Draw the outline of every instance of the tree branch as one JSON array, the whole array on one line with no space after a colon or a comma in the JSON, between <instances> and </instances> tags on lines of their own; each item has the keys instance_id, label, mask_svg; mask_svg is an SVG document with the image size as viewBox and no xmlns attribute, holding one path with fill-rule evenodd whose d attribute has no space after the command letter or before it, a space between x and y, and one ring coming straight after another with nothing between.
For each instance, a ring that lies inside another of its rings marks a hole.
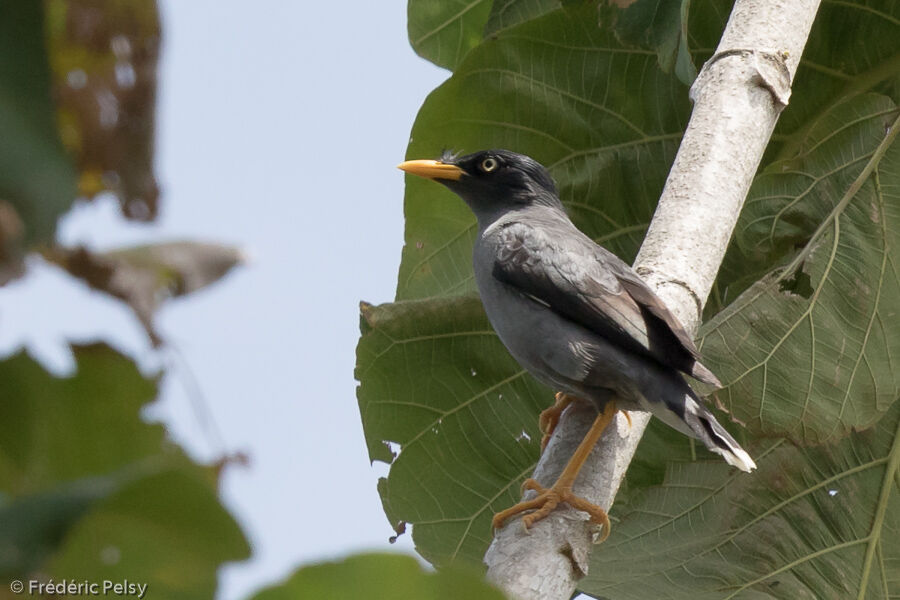
<instances>
[{"instance_id":1,"label":"tree branch","mask_svg":"<svg viewBox=\"0 0 900 600\"><path fill-rule=\"evenodd\" d=\"M708 60L689 91L695 107L635 266L690 331L695 331L742 206L775 124L790 95L790 88L820 0L737 0L715 54ZM583 513L567 507L557 510L526 533L520 519L513 519L497 533L485 557L489 579L518 600L569 600L580 578L586 574L592 545L596 532ZM638 412L630 429L621 414L605 433L582 470L574 490L580 496L609 509L651 415ZM577 402L567 409L533 476L546 487L553 483L594 419L596 411Z\"/></svg>"}]
</instances>

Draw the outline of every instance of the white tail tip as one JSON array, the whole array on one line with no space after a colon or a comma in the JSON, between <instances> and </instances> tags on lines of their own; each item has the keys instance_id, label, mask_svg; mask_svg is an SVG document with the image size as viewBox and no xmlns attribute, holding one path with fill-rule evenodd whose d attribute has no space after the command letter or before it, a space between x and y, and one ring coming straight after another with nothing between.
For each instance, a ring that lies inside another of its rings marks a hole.
<instances>
[{"instance_id":1,"label":"white tail tip","mask_svg":"<svg viewBox=\"0 0 900 600\"><path fill-rule=\"evenodd\" d=\"M716 447L710 450L723 456L727 463L745 472L750 472L758 467L746 451L739 447L733 447L729 450Z\"/></svg>"}]
</instances>

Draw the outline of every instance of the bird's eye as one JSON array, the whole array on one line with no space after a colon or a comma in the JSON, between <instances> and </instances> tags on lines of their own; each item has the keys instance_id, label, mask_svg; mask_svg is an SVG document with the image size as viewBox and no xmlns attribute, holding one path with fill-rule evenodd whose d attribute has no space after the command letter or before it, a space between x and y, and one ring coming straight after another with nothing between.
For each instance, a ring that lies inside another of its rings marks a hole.
<instances>
[{"instance_id":1,"label":"bird's eye","mask_svg":"<svg viewBox=\"0 0 900 600\"><path fill-rule=\"evenodd\" d=\"M498 160L492 157L488 157L482 161L480 166L482 171L486 173L490 173L496 170L499 166Z\"/></svg>"}]
</instances>

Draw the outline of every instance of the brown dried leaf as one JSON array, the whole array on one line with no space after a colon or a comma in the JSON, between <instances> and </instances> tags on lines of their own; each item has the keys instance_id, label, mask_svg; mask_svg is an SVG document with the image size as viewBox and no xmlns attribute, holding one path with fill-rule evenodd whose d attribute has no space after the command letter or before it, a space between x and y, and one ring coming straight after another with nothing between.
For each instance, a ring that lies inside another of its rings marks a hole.
<instances>
[{"instance_id":1,"label":"brown dried leaf","mask_svg":"<svg viewBox=\"0 0 900 600\"><path fill-rule=\"evenodd\" d=\"M79 167L79 192L89 199L106 190L117 194L126 217L148 222L157 216L158 187L153 173L154 119L156 87L156 70L160 39L160 24L155 0L144 0L125 2L113 0L46 0L48 44L62 140Z\"/></svg>"},{"instance_id":2,"label":"brown dried leaf","mask_svg":"<svg viewBox=\"0 0 900 600\"><path fill-rule=\"evenodd\" d=\"M244 260L240 251L233 247L217 244L193 242L171 242L160 244L134 247L105 252L93 252L83 247L71 248L58 247L45 252L45 257L84 281L92 288L107 293L128 303L144 327L153 344L159 346L163 341L154 328L153 319L154 313L164 300L194 292L215 282Z\"/></svg>"}]
</instances>

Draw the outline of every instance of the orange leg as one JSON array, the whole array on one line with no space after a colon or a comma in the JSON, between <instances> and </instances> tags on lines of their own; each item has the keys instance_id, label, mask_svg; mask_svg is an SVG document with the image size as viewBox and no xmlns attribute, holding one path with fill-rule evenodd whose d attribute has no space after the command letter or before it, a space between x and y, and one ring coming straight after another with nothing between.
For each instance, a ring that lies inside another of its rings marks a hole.
<instances>
[{"instance_id":1,"label":"orange leg","mask_svg":"<svg viewBox=\"0 0 900 600\"><path fill-rule=\"evenodd\" d=\"M555 483L549 488L545 488L532 479L525 480L523 488L539 492L535 498L521 502L495 515L492 522L494 529L500 528L508 518L529 510L534 510L522 518L523 525L527 528L549 515L558 504L567 503L578 510L586 511L593 522L603 526L602 542L609 535L610 523L607 514L602 508L574 495L572 487L581 468L601 435L616 414L615 401L609 401L596 419Z\"/></svg>"},{"instance_id":2,"label":"orange leg","mask_svg":"<svg viewBox=\"0 0 900 600\"><path fill-rule=\"evenodd\" d=\"M548 444L564 410L573 402L579 400L579 398L565 394L564 392L558 392L555 396L555 401L554 405L542 411L539 417L539 428L543 435L541 441L541 451L543 452ZM633 424L629 412L622 409L621 411L627 420L629 427Z\"/></svg>"}]
</instances>

